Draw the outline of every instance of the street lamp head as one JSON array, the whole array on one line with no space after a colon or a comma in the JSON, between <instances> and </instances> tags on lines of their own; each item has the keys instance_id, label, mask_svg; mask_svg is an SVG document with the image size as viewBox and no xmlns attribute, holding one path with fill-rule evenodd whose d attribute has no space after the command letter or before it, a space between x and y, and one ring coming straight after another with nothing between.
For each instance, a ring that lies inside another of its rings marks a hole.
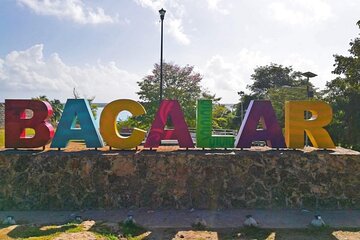
<instances>
[{"instance_id":1,"label":"street lamp head","mask_svg":"<svg viewBox=\"0 0 360 240\"><path fill-rule=\"evenodd\" d=\"M240 97L241 97L245 94L244 91L241 91L237 92Z\"/></svg>"},{"instance_id":2,"label":"street lamp head","mask_svg":"<svg viewBox=\"0 0 360 240\"><path fill-rule=\"evenodd\" d=\"M163 8L159 10L160 18L162 20L164 20L164 15L165 17L166 10L164 10Z\"/></svg>"},{"instance_id":3,"label":"street lamp head","mask_svg":"<svg viewBox=\"0 0 360 240\"><path fill-rule=\"evenodd\" d=\"M317 75L311 72L304 72L306 73L302 73L302 75L308 78L312 78L317 76Z\"/></svg>"}]
</instances>

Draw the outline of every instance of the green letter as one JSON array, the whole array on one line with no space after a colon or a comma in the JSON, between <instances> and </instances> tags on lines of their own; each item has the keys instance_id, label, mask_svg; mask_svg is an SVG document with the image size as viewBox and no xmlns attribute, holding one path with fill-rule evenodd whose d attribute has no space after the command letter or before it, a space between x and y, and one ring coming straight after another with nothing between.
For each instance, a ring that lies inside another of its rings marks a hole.
<instances>
[{"instance_id":1,"label":"green letter","mask_svg":"<svg viewBox=\"0 0 360 240\"><path fill-rule=\"evenodd\" d=\"M212 100L207 100L201 99L197 101L197 113L196 136L196 146L202 148L234 148L234 136L222 136L212 135Z\"/></svg>"}]
</instances>

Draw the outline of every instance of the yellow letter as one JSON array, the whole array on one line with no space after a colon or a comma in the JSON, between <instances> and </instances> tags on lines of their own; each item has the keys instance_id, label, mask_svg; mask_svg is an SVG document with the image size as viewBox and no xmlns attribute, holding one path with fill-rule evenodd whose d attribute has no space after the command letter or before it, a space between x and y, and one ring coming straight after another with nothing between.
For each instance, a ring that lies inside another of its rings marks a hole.
<instances>
[{"instance_id":1,"label":"yellow letter","mask_svg":"<svg viewBox=\"0 0 360 240\"><path fill-rule=\"evenodd\" d=\"M304 130L308 136L314 147L319 148L336 148L328 132L323 128L331 122L332 118L332 111L331 107L327 103L319 101L287 101L285 104L285 137L286 143L289 148L304 148ZM304 116L305 111L311 112L312 117L309 119L305 119Z\"/></svg>"},{"instance_id":2,"label":"yellow letter","mask_svg":"<svg viewBox=\"0 0 360 240\"><path fill-rule=\"evenodd\" d=\"M132 133L130 137L125 137L120 135L117 129L116 122L118 114L122 111L129 111L133 116L137 116L141 115L146 114L144 107L139 103L135 101L127 99L119 99L121 100L116 100L106 105L101 114L100 121L100 132L104 140L109 146L120 149L130 149L135 147L141 144L146 135L146 131L140 129L134 128Z\"/></svg>"}]
</instances>

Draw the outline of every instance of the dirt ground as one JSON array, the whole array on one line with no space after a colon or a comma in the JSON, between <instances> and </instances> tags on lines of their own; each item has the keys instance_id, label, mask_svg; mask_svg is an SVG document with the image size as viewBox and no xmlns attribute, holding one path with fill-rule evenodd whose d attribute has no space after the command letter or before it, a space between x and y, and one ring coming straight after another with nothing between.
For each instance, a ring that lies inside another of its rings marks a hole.
<instances>
[{"instance_id":1,"label":"dirt ground","mask_svg":"<svg viewBox=\"0 0 360 240\"><path fill-rule=\"evenodd\" d=\"M191 240L280 240L360 240L360 229L335 229L327 228L315 229L311 228L303 229L268 229L252 228L230 229L208 229L203 230L189 229L144 229L141 233L137 234L132 237L128 236L124 237L122 233L117 230L111 232L106 223L96 224L95 221L84 221L75 228L67 228L62 225L56 226L52 225L45 227L44 226L36 228L32 225L26 226L22 225L4 226L0 227L0 240L13 240L17 239L30 240L113 240L119 239L122 240L178 240L186 239Z\"/></svg>"}]
</instances>

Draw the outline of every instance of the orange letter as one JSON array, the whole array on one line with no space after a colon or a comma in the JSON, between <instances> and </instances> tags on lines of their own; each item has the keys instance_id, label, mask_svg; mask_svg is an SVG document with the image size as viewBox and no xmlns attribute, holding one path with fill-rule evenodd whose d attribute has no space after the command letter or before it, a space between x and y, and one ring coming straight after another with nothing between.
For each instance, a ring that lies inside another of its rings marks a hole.
<instances>
[{"instance_id":1,"label":"orange letter","mask_svg":"<svg viewBox=\"0 0 360 240\"><path fill-rule=\"evenodd\" d=\"M285 104L285 137L286 143L289 148L304 148L304 130L308 136L314 147L319 148L336 148L328 132L323 128L331 122L332 118L332 111L331 107L327 103L319 101L287 101ZM312 115L310 119L304 119L305 111L309 111Z\"/></svg>"}]
</instances>

